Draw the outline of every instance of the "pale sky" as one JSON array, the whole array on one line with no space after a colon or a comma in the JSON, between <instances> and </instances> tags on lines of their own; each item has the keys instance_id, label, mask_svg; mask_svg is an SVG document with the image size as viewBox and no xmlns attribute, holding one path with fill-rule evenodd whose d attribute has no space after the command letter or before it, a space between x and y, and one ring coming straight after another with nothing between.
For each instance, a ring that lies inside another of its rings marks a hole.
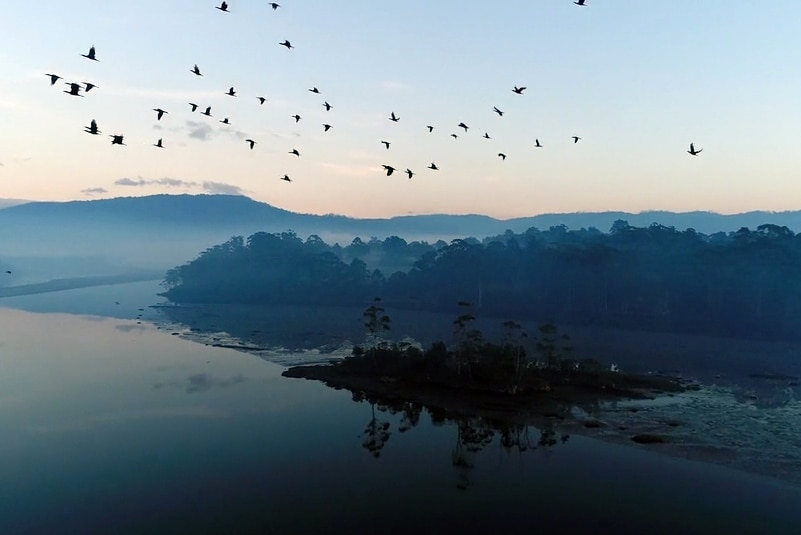
<instances>
[{"instance_id":1,"label":"pale sky","mask_svg":"<svg viewBox=\"0 0 801 535\"><path fill-rule=\"evenodd\" d=\"M568 0L510 0L495 3L448 0L281 0L276 12L263 0L230 0L228 14L215 9L215 0L30 0L5 3L0 21L0 199L65 200L170 193L237 192L291 211L380 217L422 213L479 213L504 218L550 212L622 210L708 210L723 212L801 209L801 71L797 58L801 45L801 3L796 0L749 1L713 0L588 0L584 8ZM97 84L83 99L65 94L65 80ZM103 135L93 136L82 130L95 118ZM80 57L95 44L99 63ZM686 153L690 141L704 150L697 158ZM111 145L110 134L123 134L126 146ZM51 87L46 72L65 77ZM278 44L287 38L296 47L290 51ZM528 87L521 96L511 92L514 85ZM212 105L212 119L197 113ZM168 111L159 122L153 107ZM249 137L258 142L251 151L244 140ZM201 109L192 114L188 102L197 102ZM401 118L397 124L387 119L393 111ZM398 168L386 177L383 164ZM204 77L189 72L197 63ZM233 85L238 97L223 94ZM152 145L163 137L164 150ZM433 160L441 170L426 169ZM261 107L257 95L269 100Z\"/></svg>"}]
</instances>

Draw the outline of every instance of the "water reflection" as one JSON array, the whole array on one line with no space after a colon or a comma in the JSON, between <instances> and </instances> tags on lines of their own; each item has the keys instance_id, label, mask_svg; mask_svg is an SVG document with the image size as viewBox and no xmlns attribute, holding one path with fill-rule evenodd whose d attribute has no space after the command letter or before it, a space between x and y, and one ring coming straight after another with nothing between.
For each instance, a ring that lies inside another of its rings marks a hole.
<instances>
[{"instance_id":1,"label":"water reflection","mask_svg":"<svg viewBox=\"0 0 801 535\"><path fill-rule=\"evenodd\" d=\"M467 414L459 410L423 404L413 401L389 398L360 390L353 390L352 395L353 402L370 405L370 417L361 436L362 446L372 457L379 459L383 450L393 435L391 419L397 420L396 426L399 433L405 433L417 427L424 413L428 415L430 426L452 428L455 435L449 458L456 477L455 488L464 491L472 485L471 477L482 451L493 445L505 453L521 455L538 450L548 452L554 447L568 442L570 435L559 428L557 424L565 419L571 411L571 404L551 403L543 414ZM443 459L448 459L447 455L443 453Z\"/></svg>"}]
</instances>

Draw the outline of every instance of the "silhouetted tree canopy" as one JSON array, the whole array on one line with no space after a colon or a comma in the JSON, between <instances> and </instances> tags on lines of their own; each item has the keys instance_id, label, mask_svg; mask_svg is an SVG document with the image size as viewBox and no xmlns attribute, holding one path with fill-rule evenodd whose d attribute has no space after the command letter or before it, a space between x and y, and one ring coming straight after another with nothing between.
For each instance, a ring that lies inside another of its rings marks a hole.
<instances>
[{"instance_id":1,"label":"silhouetted tree canopy","mask_svg":"<svg viewBox=\"0 0 801 535\"><path fill-rule=\"evenodd\" d=\"M359 305L380 294L386 305L400 308L451 312L453 303L466 299L475 305L474 312L487 316L555 321L564 324L580 324L754 338L801 340L801 237L786 227L768 224L708 236L691 229L681 231L655 223L646 228L634 227L619 219L606 234L595 228L572 230L560 225L541 231L533 227L518 235L510 231L480 241L475 238L458 239L448 243L407 242L398 236L365 242L357 238L345 247L327 245L316 235L304 241L290 231L278 234L256 233L245 240L238 236L204 251L195 259L168 272L165 278L166 296L174 302Z\"/></svg>"}]
</instances>

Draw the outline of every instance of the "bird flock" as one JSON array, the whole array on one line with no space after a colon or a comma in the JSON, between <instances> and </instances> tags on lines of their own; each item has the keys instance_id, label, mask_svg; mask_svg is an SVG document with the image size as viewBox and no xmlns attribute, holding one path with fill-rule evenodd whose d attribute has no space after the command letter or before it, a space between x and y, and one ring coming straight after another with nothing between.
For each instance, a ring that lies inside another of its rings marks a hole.
<instances>
[{"instance_id":1,"label":"bird flock","mask_svg":"<svg viewBox=\"0 0 801 535\"><path fill-rule=\"evenodd\" d=\"M70 96L83 98L93 90L101 87L93 82L64 81L68 88L62 92ZM212 112L212 106L192 102L188 102L188 113L197 113L208 118L215 118ZM410 167L387 164L380 164L386 176L392 176L395 171L404 167L406 176L411 179L417 174ZM448 135L455 140L467 135L471 129L463 120L454 124L461 132L452 132ZM92 136L102 134L95 119L91 119L90 124L84 127L84 131ZM125 146L125 136L119 133L109 134L112 145ZM96 49L93 44L85 54L79 54L90 61L99 62ZM228 2L223 1L218 5L212 6L221 13L232 14L231 7ZM157 123L171 112L156 106L153 110ZM228 97L239 98L239 93L234 84L221 92ZM402 117L391 109L386 119L391 123L399 123ZM64 77L54 73L46 73L51 87ZM510 89L513 94L523 97L527 87L515 85ZM704 149L696 149L694 143L690 141L687 153L697 157ZM196 62L188 71L196 77L205 76ZM258 142L250 136L244 139L246 149L253 150ZM255 104L262 107L269 99L262 95L254 95ZM290 51L296 47L286 39L276 44ZM502 119L507 114L496 105L492 105L492 112ZM151 145L161 150L166 148L163 138L159 138ZM287 117L297 125L303 118L298 112ZM217 121L224 126L233 125L230 117L224 116ZM330 122L320 124L324 134L335 128ZM545 148L538 138L534 138L531 148L538 149ZM387 139L378 140L388 152L393 143ZM319 97L323 94L317 86L313 86L307 91ZM327 113L335 107L325 100L320 104ZM424 127L428 134L433 134L438 127L429 124ZM301 152L295 147L287 152L297 158L301 157ZM426 168L430 171L436 171L440 169L433 160ZM268 3L269 8L276 12L282 5L277 3ZM507 160L507 154L500 150L496 156L502 161ZM574 0L576 6L587 7L586 0ZM572 138L573 144L578 144L583 138L575 134ZM486 140L493 140L488 131L484 131L481 137ZM279 179L286 182L293 181L285 172Z\"/></svg>"}]
</instances>

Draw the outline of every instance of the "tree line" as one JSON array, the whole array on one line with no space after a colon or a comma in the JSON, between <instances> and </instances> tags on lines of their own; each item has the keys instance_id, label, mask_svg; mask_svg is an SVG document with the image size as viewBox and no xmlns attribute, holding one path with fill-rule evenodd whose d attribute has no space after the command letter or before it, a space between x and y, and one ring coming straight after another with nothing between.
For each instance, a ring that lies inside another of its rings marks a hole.
<instances>
[{"instance_id":1,"label":"tree line","mask_svg":"<svg viewBox=\"0 0 801 535\"><path fill-rule=\"evenodd\" d=\"M591 325L764 339L801 340L801 237L786 227L769 224L709 235L656 224L637 228L620 219L606 233L594 228L571 230L562 225L543 230L531 228L521 234L510 231L481 240L469 238L434 243L406 241L396 236L366 242L356 238L349 246L329 245L315 235L303 240L294 233L255 233L246 240L240 235L204 251L195 259L166 272L164 297L179 303L251 303L268 304L363 305L379 294L388 307L450 312L455 302L469 300L478 314L505 318L530 319L578 325Z\"/></svg>"}]
</instances>

